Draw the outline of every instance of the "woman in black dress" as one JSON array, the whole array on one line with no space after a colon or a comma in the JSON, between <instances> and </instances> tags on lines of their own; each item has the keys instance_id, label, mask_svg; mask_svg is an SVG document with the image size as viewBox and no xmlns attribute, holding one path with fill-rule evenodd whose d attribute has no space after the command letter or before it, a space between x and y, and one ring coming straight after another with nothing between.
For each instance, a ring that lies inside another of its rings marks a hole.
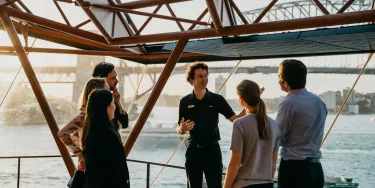
<instances>
[{"instance_id":1,"label":"woman in black dress","mask_svg":"<svg viewBox=\"0 0 375 188\"><path fill-rule=\"evenodd\" d=\"M85 126L82 137L83 153L86 165L84 188L129 188L130 186L129 174L125 155L120 135L113 124L114 113L116 108L113 99L111 92L104 90L95 90L90 94L86 110L87 109L85 121Z\"/></svg>"}]
</instances>

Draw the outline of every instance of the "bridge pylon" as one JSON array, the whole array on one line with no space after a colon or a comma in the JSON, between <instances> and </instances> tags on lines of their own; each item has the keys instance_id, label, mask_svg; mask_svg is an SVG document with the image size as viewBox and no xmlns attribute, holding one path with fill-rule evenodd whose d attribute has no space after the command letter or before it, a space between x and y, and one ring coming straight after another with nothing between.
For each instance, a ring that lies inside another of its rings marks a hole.
<instances>
[{"instance_id":1,"label":"bridge pylon","mask_svg":"<svg viewBox=\"0 0 375 188\"><path fill-rule=\"evenodd\" d=\"M105 61L105 56L93 56L81 55L77 55L76 79L73 85L73 89L72 102L78 102L80 98L81 94L86 83L91 77L92 79L92 73L95 66L99 63Z\"/></svg>"},{"instance_id":2,"label":"bridge pylon","mask_svg":"<svg viewBox=\"0 0 375 188\"><path fill-rule=\"evenodd\" d=\"M106 61L105 60L105 56L97 56L81 55L77 55L77 64L75 72L76 76L76 78L74 82L73 83L73 87L72 102L79 102L79 100L82 94L82 92L87 81L91 78L92 78L92 73L94 69L94 68L98 63ZM123 67L120 63L121 70L123 71L117 71L119 83L117 85L119 91L121 95L123 101L125 97L124 93L125 83L125 77L127 73L127 72L122 70L127 67Z\"/></svg>"}]
</instances>

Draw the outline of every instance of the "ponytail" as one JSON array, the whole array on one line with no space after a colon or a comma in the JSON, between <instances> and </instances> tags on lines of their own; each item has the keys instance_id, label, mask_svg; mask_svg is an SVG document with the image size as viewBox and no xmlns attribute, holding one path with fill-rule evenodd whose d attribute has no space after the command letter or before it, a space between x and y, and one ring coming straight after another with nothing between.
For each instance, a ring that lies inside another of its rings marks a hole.
<instances>
[{"instance_id":1,"label":"ponytail","mask_svg":"<svg viewBox=\"0 0 375 188\"><path fill-rule=\"evenodd\" d=\"M258 125L258 134L260 139L268 139L269 125L267 119L266 110L266 106L264 102L260 97L261 93L258 84L252 81L248 80L243 80L238 84L236 89L237 91L238 96L245 101L248 105L252 107L256 107L256 117Z\"/></svg>"},{"instance_id":2,"label":"ponytail","mask_svg":"<svg viewBox=\"0 0 375 188\"><path fill-rule=\"evenodd\" d=\"M258 124L258 134L260 139L268 139L269 126L268 124L266 112L266 107L264 101L260 98L258 99L260 99L258 103L256 109L257 107L256 113L256 117Z\"/></svg>"}]
</instances>

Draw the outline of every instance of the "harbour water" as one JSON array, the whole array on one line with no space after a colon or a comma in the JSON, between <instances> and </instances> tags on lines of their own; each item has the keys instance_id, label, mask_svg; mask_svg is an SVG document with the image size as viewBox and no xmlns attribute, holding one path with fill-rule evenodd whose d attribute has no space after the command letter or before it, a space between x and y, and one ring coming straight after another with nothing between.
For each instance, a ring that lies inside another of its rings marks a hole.
<instances>
[{"instance_id":1,"label":"harbour water","mask_svg":"<svg viewBox=\"0 0 375 188\"><path fill-rule=\"evenodd\" d=\"M371 188L375 187L375 123L369 120L375 115L354 115L350 116L340 116L322 149L323 155L322 163L326 177L348 177L355 179L352 181L359 183L359 187L364 188ZM171 131L171 134L165 134L165 136L160 136L151 137L145 136L148 128L172 129L177 120L178 108L155 107L152 112L153 116L149 118L146 126L135 145L128 158L162 163L166 162L180 141L179 137ZM13 126L8 126L0 124L0 156L21 155L50 155L59 154L55 143L47 125ZM50 159L22 159L21 164L21 172L20 187L37 188L42 187L65 188L66 184L69 179L68 174L61 158L54 158ZM186 179L184 170L166 168L162 174L155 182L154 187L176 187L174 188L186 187ZM12 188L16 187L17 179L17 159L2 159L0 162L0 188ZM227 166L230 154L231 123L223 117L220 117L221 144L223 157L223 165ZM146 164L129 163L132 188L146 187ZM169 164L184 166L184 158L185 146L182 146L173 158ZM151 182L161 168L158 166L151 166L150 180ZM334 115L329 115L326 124L326 130L333 121ZM271 117L275 117L275 114L270 114Z\"/></svg>"}]
</instances>

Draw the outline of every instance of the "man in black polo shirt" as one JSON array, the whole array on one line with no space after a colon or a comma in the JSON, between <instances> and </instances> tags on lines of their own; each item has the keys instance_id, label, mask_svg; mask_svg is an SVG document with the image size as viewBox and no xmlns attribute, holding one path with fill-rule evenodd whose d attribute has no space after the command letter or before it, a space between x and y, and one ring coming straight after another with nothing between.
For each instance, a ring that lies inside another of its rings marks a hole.
<instances>
[{"instance_id":1,"label":"man in black polo shirt","mask_svg":"<svg viewBox=\"0 0 375 188\"><path fill-rule=\"evenodd\" d=\"M179 117L177 130L181 135L188 131L190 132L189 141L189 145L186 152L186 171L191 188L202 188L203 171L205 175L207 184L209 188L217 188L222 187L222 174L223 170L221 150L218 142L220 139L220 135L218 126L219 118L219 113L223 115L232 122L236 119L245 115L245 111L243 109L240 114L236 115L225 99L220 95L211 92L207 90L208 76L208 68L206 64L199 62L195 62L188 67L186 73L186 79L194 88L193 92L180 100L179 113Z\"/></svg>"}]
</instances>

